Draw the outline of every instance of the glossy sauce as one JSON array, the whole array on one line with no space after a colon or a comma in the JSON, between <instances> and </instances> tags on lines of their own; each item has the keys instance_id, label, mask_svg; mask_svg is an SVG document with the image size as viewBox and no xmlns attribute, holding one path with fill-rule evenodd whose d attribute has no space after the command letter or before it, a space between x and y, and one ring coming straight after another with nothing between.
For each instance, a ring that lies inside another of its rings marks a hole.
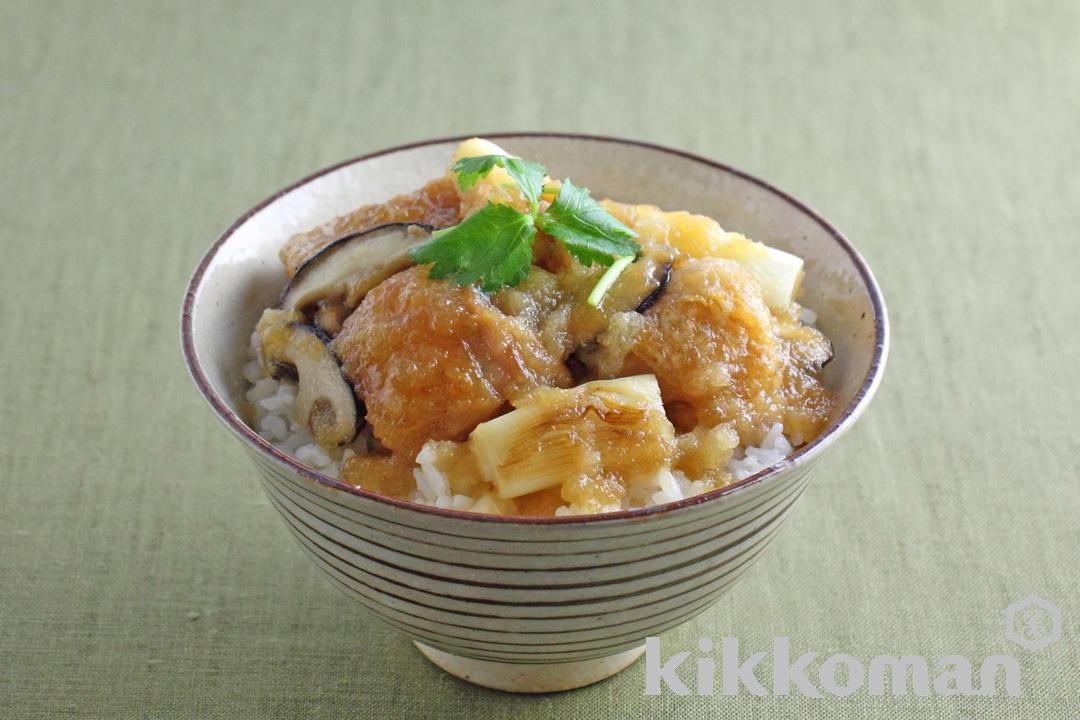
<instances>
[{"instance_id":1,"label":"glossy sauce","mask_svg":"<svg viewBox=\"0 0 1080 720\"><path fill-rule=\"evenodd\" d=\"M799 305L769 309L755 280L737 262L708 255L725 233L711 218L603 200L605 208L638 232L642 250L595 308L584 301L605 268L582 266L559 244L539 231L534 244L534 266L525 283L490 295L426 278L426 266L394 275L370 292L358 309L342 323L332 307L320 309L325 323L339 333L331 346L367 409L367 421L391 456L352 457L343 468L344 481L393 497L408 497L415 489L413 458L429 440L436 468L450 481L452 493L480 499L491 513L547 517L565 503L600 511L641 496L640 478L667 468L716 488L732 481L726 466L738 446L757 445L773 423L781 423L796 445L816 437L835 411L835 400L818 379L821 368L831 357L831 345L822 333L799 322ZM569 431L591 459L584 471L569 474L561 486L513 498L500 498L484 478L466 441L475 426L509 411L513 403L542 387L566 388L579 382L653 373L661 388L667 431L650 426L616 437L584 409ZM281 254L290 272L329 236L384 222L407 220L449 226L492 201L526 209L527 203L514 186L482 180L464 194L445 177L385 205L362 208L324 229L293 238Z\"/></svg>"}]
</instances>

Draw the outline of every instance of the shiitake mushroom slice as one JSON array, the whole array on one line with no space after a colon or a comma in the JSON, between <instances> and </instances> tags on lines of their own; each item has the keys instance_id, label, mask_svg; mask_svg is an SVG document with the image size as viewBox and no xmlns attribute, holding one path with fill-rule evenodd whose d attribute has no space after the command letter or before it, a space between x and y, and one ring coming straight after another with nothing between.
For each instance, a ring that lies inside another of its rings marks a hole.
<instances>
[{"instance_id":1,"label":"shiitake mushroom slice","mask_svg":"<svg viewBox=\"0 0 1080 720\"><path fill-rule=\"evenodd\" d=\"M659 298L665 290L669 282L671 273L672 263L668 262L664 264L658 286L642 299L635 309L636 313L643 313L651 307Z\"/></svg>"},{"instance_id":2,"label":"shiitake mushroom slice","mask_svg":"<svg viewBox=\"0 0 1080 720\"><path fill-rule=\"evenodd\" d=\"M321 301L340 303L349 312L357 307L367 292L392 275L413 265L408 253L410 249L429 239L434 227L415 223L395 223L380 226L366 231L343 236L320 251L301 266L289 281L282 293L279 305L284 310L307 310Z\"/></svg>"},{"instance_id":3,"label":"shiitake mushroom slice","mask_svg":"<svg viewBox=\"0 0 1080 720\"><path fill-rule=\"evenodd\" d=\"M264 313L257 326L261 341L260 359L267 372L277 378L298 378L298 388L294 411L294 419L308 427L314 440L322 447L329 448L345 445L354 439L359 429L362 413L351 385L343 375L339 362L328 346L329 338L316 328L303 322L303 315L297 311L268 309Z\"/></svg>"}]
</instances>

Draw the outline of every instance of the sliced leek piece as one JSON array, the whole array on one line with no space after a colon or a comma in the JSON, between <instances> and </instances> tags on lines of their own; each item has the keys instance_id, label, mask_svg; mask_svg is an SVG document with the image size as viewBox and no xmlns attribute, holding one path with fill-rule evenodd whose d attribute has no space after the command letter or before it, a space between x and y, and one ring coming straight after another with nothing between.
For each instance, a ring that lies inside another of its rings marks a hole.
<instances>
[{"instance_id":1,"label":"sliced leek piece","mask_svg":"<svg viewBox=\"0 0 1080 720\"><path fill-rule=\"evenodd\" d=\"M604 200L602 206L640 234L641 241L669 245L694 258L718 257L734 260L742 265L760 285L767 305L772 308L784 308L797 297L803 269L803 260L792 254L752 240L740 234L726 231L712 218L683 211L663 211L652 205L630 205Z\"/></svg>"},{"instance_id":2,"label":"sliced leek piece","mask_svg":"<svg viewBox=\"0 0 1080 720\"><path fill-rule=\"evenodd\" d=\"M762 288L764 301L771 308L780 308L787 307L797 295L803 272L804 261L797 256L752 240L736 233L729 233L727 241L715 245L711 255L734 260L746 269Z\"/></svg>"},{"instance_id":3,"label":"sliced leek piece","mask_svg":"<svg viewBox=\"0 0 1080 720\"><path fill-rule=\"evenodd\" d=\"M664 413L659 387L654 375L641 375L626 378L594 381L570 389L540 388L526 398L514 411L477 426L470 436L469 443L484 477L493 483L500 498L513 498L560 485L566 480L592 475L598 471L598 452L622 446L631 433L656 434L671 438L674 432Z\"/></svg>"}]
</instances>

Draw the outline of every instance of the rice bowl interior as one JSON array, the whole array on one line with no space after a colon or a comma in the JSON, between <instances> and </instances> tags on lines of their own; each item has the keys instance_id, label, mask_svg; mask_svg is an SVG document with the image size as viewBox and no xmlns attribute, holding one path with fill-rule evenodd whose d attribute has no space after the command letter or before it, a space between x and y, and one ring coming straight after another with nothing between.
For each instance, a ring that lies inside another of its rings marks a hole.
<instances>
[{"instance_id":1,"label":"rice bowl interior","mask_svg":"<svg viewBox=\"0 0 1080 720\"><path fill-rule=\"evenodd\" d=\"M258 466L340 494L388 513L420 513L434 522L484 521L521 527L609 523L726 502L723 497L747 497L809 467L862 416L880 382L888 351L888 320L881 292L866 262L836 228L802 202L761 180L711 160L649 143L583 135L550 133L507 133L488 136L516 154L545 160L552 169L588 183L597 195L699 213L804 260L799 303L818 312L817 325L832 343L833 357L819 377L837 402L832 419L816 438L798 447L780 463L719 489L661 506L583 516L539 517L488 515L444 509L389 497L340 481L318 470L318 455L309 466L278 449L253 430L255 410L245 396L252 386L242 374L251 357L251 332L264 308L277 306L289 281L278 254L291 237L317 227L332 228L334 220L362 206L383 203L390 197L406 194L441 174L462 138L425 141L380 151L323 169L272 195L238 218L203 256L188 285L181 320L182 349L193 380L217 417L242 443Z\"/></svg>"},{"instance_id":2,"label":"rice bowl interior","mask_svg":"<svg viewBox=\"0 0 1080 720\"><path fill-rule=\"evenodd\" d=\"M804 269L802 258L724 230L710 217L640 205L584 199L634 239L635 255L588 263L542 229L534 233L528 271L514 283L485 288L486 276L467 282L435 276L440 264L423 263L425 248L439 247L439 226L459 229L483 210L529 215L529 193L497 162L469 185L460 170L469 159L513 156L485 140L461 142L454 154L455 170L387 203L367 203L293 235L278 251L289 283L249 337L242 416L260 436L301 463L342 483L415 503L468 512L541 517L603 513L664 505L736 483L783 460L815 438L837 413L838 401L817 377L834 352L813 311L796 302ZM544 176L532 212L540 226L559 209L568 185ZM468 307L464 323L445 322L442 315L459 316ZM441 351L439 362L424 359L430 347ZM401 343L411 326L419 342ZM359 410L351 416L352 390Z\"/></svg>"}]
</instances>

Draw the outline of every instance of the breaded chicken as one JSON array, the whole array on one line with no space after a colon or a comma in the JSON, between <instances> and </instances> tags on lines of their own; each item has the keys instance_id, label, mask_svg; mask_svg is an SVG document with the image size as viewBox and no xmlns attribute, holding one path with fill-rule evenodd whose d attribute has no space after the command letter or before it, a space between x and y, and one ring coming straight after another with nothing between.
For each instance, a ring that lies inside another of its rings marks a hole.
<instances>
[{"instance_id":1,"label":"breaded chicken","mask_svg":"<svg viewBox=\"0 0 1080 720\"><path fill-rule=\"evenodd\" d=\"M683 258L674 265L668 287L655 305L646 312L632 358L657 375L671 419L684 431L699 425L712 426L731 423L744 444L757 444L764 429L774 422L783 422L790 411L785 400L785 377L793 355L781 336L779 324L763 300L760 288L743 268L734 261L713 258L690 260ZM800 389L810 393L823 390L805 383L807 378L800 375ZM816 418L817 407L810 409Z\"/></svg>"},{"instance_id":2,"label":"breaded chicken","mask_svg":"<svg viewBox=\"0 0 1080 720\"><path fill-rule=\"evenodd\" d=\"M426 440L463 440L476 425L497 415L508 402L540 386L568 387L572 381L566 367L548 354L536 334L523 323L502 313L475 286L461 287L427 278L429 267L423 266L400 272L373 289L347 321L332 345L345 373L366 405L367 417L376 437L388 448L412 459Z\"/></svg>"}]
</instances>

